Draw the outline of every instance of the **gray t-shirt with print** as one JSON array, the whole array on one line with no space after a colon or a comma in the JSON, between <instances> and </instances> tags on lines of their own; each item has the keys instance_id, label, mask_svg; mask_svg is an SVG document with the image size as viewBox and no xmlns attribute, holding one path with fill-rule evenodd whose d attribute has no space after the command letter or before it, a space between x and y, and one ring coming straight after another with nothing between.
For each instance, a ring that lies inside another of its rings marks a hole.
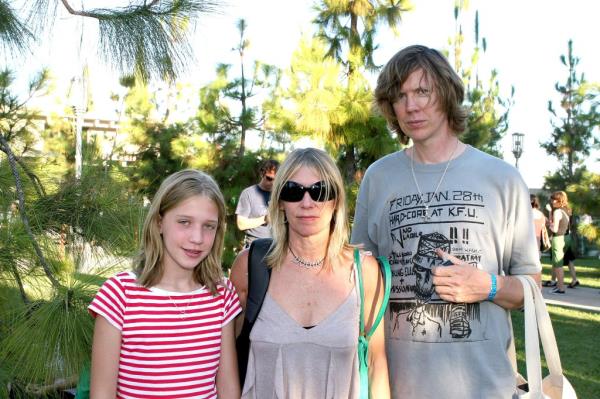
<instances>
[{"instance_id":1,"label":"gray t-shirt with print","mask_svg":"<svg viewBox=\"0 0 600 399\"><path fill-rule=\"evenodd\" d=\"M392 266L392 290L386 320L386 345L393 398L474 398L511 398L514 394L515 378L508 355L511 339L509 312L494 303L486 301L472 304L450 303L439 298L433 287L431 269L443 262L435 254L435 248L441 248L476 268L499 275L534 274L541 271L535 238L528 190L517 170L501 160L468 146L464 152L452 161L435 195L434 191L447 164L414 164L414 179L411 172L410 159L403 150L382 158L369 167L362 182L357 202L351 241L355 244L361 243L375 254L387 256ZM422 199L415 185L415 178L423 194ZM425 204L429 209L425 218Z\"/></svg>"}]
</instances>

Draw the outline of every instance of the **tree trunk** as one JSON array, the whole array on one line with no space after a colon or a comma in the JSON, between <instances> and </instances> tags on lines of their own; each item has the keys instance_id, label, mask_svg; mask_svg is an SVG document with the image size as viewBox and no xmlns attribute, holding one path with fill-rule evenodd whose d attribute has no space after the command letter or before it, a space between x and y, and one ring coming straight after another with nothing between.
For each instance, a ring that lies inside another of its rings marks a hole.
<instances>
[{"instance_id":1,"label":"tree trunk","mask_svg":"<svg viewBox=\"0 0 600 399\"><path fill-rule=\"evenodd\" d=\"M343 159L343 174L346 183L350 184L354 182L356 171L355 147L354 144L346 144ZM355 52L356 44L359 39L358 24L358 16L354 13L350 12L350 17L351 35L350 42L351 52ZM348 89L352 84L352 76L356 70L353 60L348 60Z\"/></svg>"},{"instance_id":2,"label":"tree trunk","mask_svg":"<svg viewBox=\"0 0 600 399\"><path fill-rule=\"evenodd\" d=\"M347 184L351 184L355 182L356 169L355 148L353 144L345 145L345 151L343 159L343 169L344 179Z\"/></svg>"},{"instance_id":3,"label":"tree trunk","mask_svg":"<svg viewBox=\"0 0 600 399\"><path fill-rule=\"evenodd\" d=\"M30 302L27 296L21 279L17 269L14 265L11 265L12 271L14 275L16 283L17 283L21 297L23 301L27 306Z\"/></svg>"},{"instance_id":4,"label":"tree trunk","mask_svg":"<svg viewBox=\"0 0 600 399\"><path fill-rule=\"evenodd\" d=\"M52 273L39 245L36 240L32 232L26 212L25 207L25 198L21 180L17 165L16 157L10 148L8 143L2 134L0 134L0 149L7 154L8 159L12 174L15 180L15 184L18 201L19 212L22 222L34 248L39 261L47 277L55 288L59 288L60 284Z\"/></svg>"},{"instance_id":5,"label":"tree trunk","mask_svg":"<svg viewBox=\"0 0 600 399\"><path fill-rule=\"evenodd\" d=\"M15 156L15 160L24 171L30 179L32 182L37 194L41 197L45 197L46 193L44 188L39 178L39 177L32 172L31 171L22 160L20 157Z\"/></svg>"},{"instance_id":6,"label":"tree trunk","mask_svg":"<svg viewBox=\"0 0 600 399\"><path fill-rule=\"evenodd\" d=\"M246 127L246 90L245 85L244 62L243 50L244 49L240 50L241 74L241 94L240 98L242 106L240 122L241 132L240 145L238 155L241 159L244 155L245 149Z\"/></svg>"}]
</instances>

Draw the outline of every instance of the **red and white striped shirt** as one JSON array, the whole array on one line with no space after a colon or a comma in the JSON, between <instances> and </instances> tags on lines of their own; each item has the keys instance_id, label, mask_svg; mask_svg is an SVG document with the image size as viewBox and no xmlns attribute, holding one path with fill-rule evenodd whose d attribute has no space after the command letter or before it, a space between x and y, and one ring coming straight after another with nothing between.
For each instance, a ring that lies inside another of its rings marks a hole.
<instances>
[{"instance_id":1,"label":"red and white striped shirt","mask_svg":"<svg viewBox=\"0 0 600 399\"><path fill-rule=\"evenodd\" d=\"M242 311L237 294L231 282L225 278L222 285L218 285L218 294L215 298L205 287L190 293L175 293L156 288L146 288L137 284L133 272L122 272L107 280L100 289L88 309L93 316L100 315L119 330L122 336L117 389L117 398L217 398L215 380L220 358L221 328Z\"/></svg>"}]
</instances>

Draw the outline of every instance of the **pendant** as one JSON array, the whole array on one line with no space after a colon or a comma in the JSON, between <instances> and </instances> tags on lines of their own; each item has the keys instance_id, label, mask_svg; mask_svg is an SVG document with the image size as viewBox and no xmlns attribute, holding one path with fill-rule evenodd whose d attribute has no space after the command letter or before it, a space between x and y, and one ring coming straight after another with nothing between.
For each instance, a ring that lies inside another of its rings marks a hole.
<instances>
[{"instance_id":1,"label":"pendant","mask_svg":"<svg viewBox=\"0 0 600 399\"><path fill-rule=\"evenodd\" d=\"M428 221L432 218L431 217L429 214L428 209L429 211L429 206L427 205L424 206L423 217L422 215L423 220Z\"/></svg>"}]
</instances>

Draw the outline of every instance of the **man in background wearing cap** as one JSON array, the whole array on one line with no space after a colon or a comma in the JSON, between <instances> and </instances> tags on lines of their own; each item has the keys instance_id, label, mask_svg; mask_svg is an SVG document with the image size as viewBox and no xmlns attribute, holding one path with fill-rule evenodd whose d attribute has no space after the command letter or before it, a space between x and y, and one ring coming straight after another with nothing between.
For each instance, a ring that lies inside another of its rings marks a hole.
<instances>
[{"instance_id":1,"label":"man in background wearing cap","mask_svg":"<svg viewBox=\"0 0 600 399\"><path fill-rule=\"evenodd\" d=\"M267 219L268 205L275 175L279 167L279 162L275 160L270 159L263 162L259 170L261 179L258 183L244 189L241 194L236 209L236 221L237 227L245 233L244 248L248 248L253 240L260 238L271 238L271 232Z\"/></svg>"},{"instance_id":2,"label":"man in background wearing cap","mask_svg":"<svg viewBox=\"0 0 600 399\"><path fill-rule=\"evenodd\" d=\"M412 139L412 147L386 156L372 164L365 173L358 195L351 241L378 255L387 256L392 266L392 289L386 322L386 341L392 398L496 399L512 398L516 393L515 379L509 355L512 335L509 309L520 308L523 302L522 285L513 275L531 274L539 283L541 267L539 262L527 187L516 169L506 163L461 142L457 136L465 130L468 114L463 107L464 89L462 81L440 52L423 46L411 46L396 54L383 69L378 79L375 95L377 106L403 144Z\"/></svg>"}]
</instances>

